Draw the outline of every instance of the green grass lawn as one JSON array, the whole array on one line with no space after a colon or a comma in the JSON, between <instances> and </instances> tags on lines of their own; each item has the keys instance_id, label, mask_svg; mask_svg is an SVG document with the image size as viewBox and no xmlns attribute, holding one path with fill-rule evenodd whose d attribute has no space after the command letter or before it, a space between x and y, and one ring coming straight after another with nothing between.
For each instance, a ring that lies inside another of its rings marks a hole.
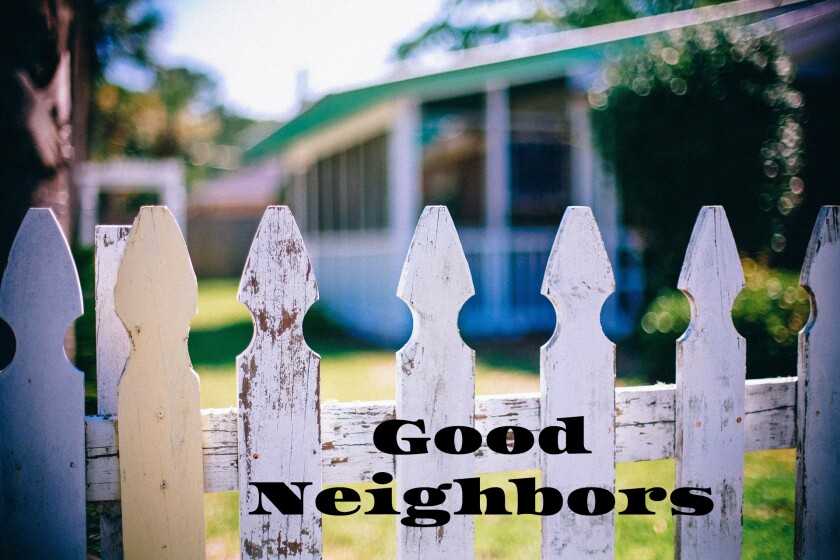
<instances>
[{"instance_id":1,"label":"green grass lawn","mask_svg":"<svg viewBox=\"0 0 840 560\"><path fill-rule=\"evenodd\" d=\"M235 356L248 345L253 331L248 311L235 298L237 284L232 281L202 281L199 285L199 312L193 322L189 342L193 364L201 379L201 401L204 408L236 405ZM747 453L745 466L744 559L792 557L795 462L793 450ZM321 355L322 399L341 401L395 399L395 360L393 351L370 347L337 335L317 309L308 315L305 324L307 342ZM396 520L390 516L354 515L340 518L324 517L324 557L334 559L387 559L395 557ZM532 516L480 516L476 518L476 557L484 559L539 558L539 520ZM673 558L673 520L667 502L652 505L655 516L617 516L616 533L617 558L627 559ZM476 389L478 394L538 391L537 355L521 356L507 348L477 347ZM208 557L219 559L238 558L238 493L228 492L205 495ZM661 486L669 490L674 487L674 461L666 460L617 465L617 488ZM482 475L483 486L505 486L511 508L516 496L507 478L540 475L535 471ZM617 512L624 508L623 495L618 494Z\"/></svg>"}]
</instances>

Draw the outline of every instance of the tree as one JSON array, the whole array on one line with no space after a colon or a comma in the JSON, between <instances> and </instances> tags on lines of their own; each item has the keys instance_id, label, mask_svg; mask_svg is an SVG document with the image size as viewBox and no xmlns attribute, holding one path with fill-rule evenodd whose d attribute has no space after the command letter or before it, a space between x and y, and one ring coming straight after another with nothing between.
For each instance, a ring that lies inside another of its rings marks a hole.
<instances>
[{"instance_id":1,"label":"tree","mask_svg":"<svg viewBox=\"0 0 840 560\"><path fill-rule=\"evenodd\" d=\"M787 264L791 260L778 258L788 252L800 252L795 265L800 265L805 245L791 250L788 242L791 219L807 193L803 179L804 96L793 87L794 67L773 33L756 26L743 27L723 22L677 30L649 38L644 46L622 52L620 58L607 64L589 93L597 147L614 174L621 193L625 224L644 234L647 283L657 294L644 313L635 339L651 380L673 381L673 340L687 328L690 307L683 294L673 290L698 209L705 204L723 204L742 258L747 287L735 302L732 316L737 330L747 338L747 369L751 376L777 375L796 367L796 335L808 318L807 294L797 286L798 272L769 268Z\"/></svg>"},{"instance_id":2,"label":"tree","mask_svg":"<svg viewBox=\"0 0 840 560\"><path fill-rule=\"evenodd\" d=\"M644 233L647 249L647 272L651 286L674 286L696 212L702 204L723 204L740 249L766 263L786 249L786 221L803 197L804 184L800 177L803 147L803 96L793 88L793 66L773 33L723 22L687 28L648 38L646 46L623 52L618 60L607 64L589 93L597 147L611 167L622 196L625 223Z\"/></svg>"},{"instance_id":3,"label":"tree","mask_svg":"<svg viewBox=\"0 0 840 560\"><path fill-rule=\"evenodd\" d=\"M546 0L446 0L435 20L397 46L395 55L400 59L406 59L432 52L458 50L501 41L512 37L532 35L572 28L587 27L631 19L642 16L675 11L710 4L720 3L720 0Z\"/></svg>"},{"instance_id":4,"label":"tree","mask_svg":"<svg viewBox=\"0 0 840 560\"><path fill-rule=\"evenodd\" d=\"M187 68L165 68L154 65L154 83L145 91L133 91L113 83L101 82L95 85L90 131L90 160L105 160L117 157L184 158L187 163L187 183L192 184L208 177L219 169L232 169L239 165L239 152L236 146L237 134L252 124L253 120L233 114L218 102L215 96L216 84L209 75Z\"/></svg>"}]
</instances>

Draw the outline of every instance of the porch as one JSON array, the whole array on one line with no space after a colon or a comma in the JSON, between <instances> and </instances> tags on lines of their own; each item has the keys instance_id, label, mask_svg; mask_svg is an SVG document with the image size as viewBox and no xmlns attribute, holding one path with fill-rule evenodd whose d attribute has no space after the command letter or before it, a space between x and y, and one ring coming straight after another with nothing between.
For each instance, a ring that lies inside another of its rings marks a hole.
<instances>
[{"instance_id":1,"label":"porch","mask_svg":"<svg viewBox=\"0 0 840 560\"><path fill-rule=\"evenodd\" d=\"M550 301L539 293L549 253L557 229L552 227L523 228L459 228L459 235L471 271L475 294L464 306L460 314L459 325L463 335L478 337L516 336L536 332L550 333L557 321ZM330 314L356 336L393 346L401 345L410 337L411 319L409 308L395 296L408 245L397 251L391 237L385 232L346 232L339 234L306 235L306 243L319 284L321 301ZM632 327L632 319L643 289L640 263L629 257L615 264L617 291L605 304L602 319L603 329L612 338L622 338ZM619 252L628 255L632 253L620 246Z\"/></svg>"}]
</instances>

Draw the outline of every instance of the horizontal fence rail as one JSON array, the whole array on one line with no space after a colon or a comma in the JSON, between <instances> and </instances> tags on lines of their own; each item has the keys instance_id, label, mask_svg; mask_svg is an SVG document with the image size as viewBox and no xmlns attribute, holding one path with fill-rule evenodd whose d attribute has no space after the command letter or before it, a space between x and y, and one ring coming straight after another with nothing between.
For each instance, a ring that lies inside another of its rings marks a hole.
<instances>
[{"instance_id":1,"label":"horizontal fence rail","mask_svg":"<svg viewBox=\"0 0 840 560\"><path fill-rule=\"evenodd\" d=\"M323 484L369 482L376 471L394 474L394 456L379 451L373 444L371 435L374 428L383 421L396 417L394 400L373 402L324 403L321 410ZM675 415L674 411L675 385L664 384L650 387L616 388L616 462L630 462L674 458ZM745 451L783 449L795 447L794 421L796 377L765 380L747 380L746 386ZM237 435L237 410L233 408L202 410L205 493L238 490ZM86 420L88 501L120 500L118 448L115 417L88 416ZM493 428L505 426L520 426L536 434L540 429L540 394L530 394L476 397L474 413L476 430L485 435ZM475 474L482 474L540 468L538 447L520 455L503 455L488 451L485 442L475 457Z\"/></svg>"},{"instance_id":2,"label":"horizontal fence rail","mask_svg":"<svg viewBox=\"0 0 840 560\"><path fill-rule=\"evenodd\" d=\"M195 277L178 226L165 207L143 207L133 226L100 226L96 232L98 415L83 417L82 377L60 352L65 329L81 312L78 281L65 240L48 210L31 210L18 234L0 290L0 313L18 337L16 358L0 375L0 491L0 551L26 557L85 558L84 502L99 502L103 559L204 557L203 493L239 490L242 558L321 558L321 514L313 503L318 489L305 495L303 515L249 515L261 503L251 481L311 482L314 490L328 484L367 482L378 472L396 480L398 510L405 511L403 491L487 473L540 469L543 484L567 493L581 486L615 493L615 463L675 458L677 486L710 487L714 509L705 516L677 516L674 555L679 558L740 557L744 451L797 448L795 551L797 558L820 558L840 544L840 438L838 333L840 322L840 207L823 207L815 226L800 281L811 297L811 318L800 335L798 377L745 381L745 342L732 327L731 306L744 281L737 251L722 207L703 207L695 226L678 286L691 302L691 323L677 345L676 384L615 388L615 347L601 331L599 312L616 285L598 228L588 207L568 208L548 259L542 291L556 309L556 332L540 352L541 393L475 397L474 353L460 338L456 322L462 305L474 292L469 266L450 215L444 207L427 207L419 221L396 292L412 311L415 331L396 357L396 401L321 403L319 357L307 347L302 331L303 317L319 292L302 237L288 208L269 206L253 243L238 294L254 316L254 339L238 359L238 407L199 410L199 387L187 353L188 324L196 309ZM525 429L534 436L561 417L585 417L584 439L590 453L547 455L537 447L515 456L490 451L485 441L476 453L397 456L380 451L373 443L373 430L387 419L424 419L427 435L447 426L474 427L481 435L506 425ZM613 558L614 514L581 516L566 509L542 518L542 558ZM401 558L473 557L473 516L457 515L445 527L397 527L397 548ZM439 508L452 513L461 504L447 503Z\"/></svg>"}]
</instances>

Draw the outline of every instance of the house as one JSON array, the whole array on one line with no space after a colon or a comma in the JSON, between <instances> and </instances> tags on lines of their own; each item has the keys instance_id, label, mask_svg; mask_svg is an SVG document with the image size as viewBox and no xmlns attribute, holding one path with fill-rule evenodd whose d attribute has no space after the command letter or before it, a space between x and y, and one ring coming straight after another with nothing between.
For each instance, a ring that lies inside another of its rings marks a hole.
<instances>
[{"instance_id":1,"label":"house","mask_svg":"<svg viewBox=\"0 0 840 560\"><path fill-rule=\"evenodd\" d=\"M837 3L803 3L798 17L787 15L798 1L744 0L721 5L518 40L451 54L431 68L404 65L389 80L323 97L245 153L246 162L277 161L282 169L283 201L291 206L304 236L319 283L322 302L334 318L358 335L389 344L405 341L412 325L407 307L393 295L418 216L426 204L447 204L455 222L472 272L476 294L463 308L459 323L464 334L494 338L552 329L556 321L552 307L539 293L550 247L565 208L570 205L592 206L615 271L617 292L605 305L602 322L608 335L617 338L630 332L643 286L639 261L639 240L620 223L621 212L614 185L593 149L589 125L587 92L611 48L641 43L648 34L733 17L745 17L747 22L782 14L789 37L816 13L825 20L826 9L836 28Z\"/></svg>"}]
</instances>

